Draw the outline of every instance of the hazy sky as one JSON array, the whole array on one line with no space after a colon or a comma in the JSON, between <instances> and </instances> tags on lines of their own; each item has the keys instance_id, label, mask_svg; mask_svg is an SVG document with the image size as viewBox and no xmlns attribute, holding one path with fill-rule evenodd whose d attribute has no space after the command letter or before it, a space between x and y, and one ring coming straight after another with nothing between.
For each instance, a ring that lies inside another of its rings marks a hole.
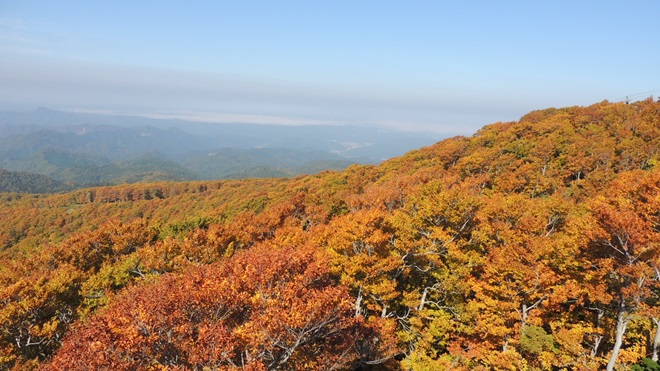
<instances>
[{"instance_id":1,"label":"hazy sky","mask_svg":"<svg viewBox=\"0 0 660 371\"><path fill-rule=\"evenodd\" d=\"M203 118L220 121L294 124L323 123L358 123L405 129L470 134L487 123L515 120L532 109L621 100L627 95L640 100L653 93L660 96L660 1L382 1L248 1L65 1L0 0L0 109L29 109L41 106L59 109L74 109Z\"/></svg>"}]
</instances>

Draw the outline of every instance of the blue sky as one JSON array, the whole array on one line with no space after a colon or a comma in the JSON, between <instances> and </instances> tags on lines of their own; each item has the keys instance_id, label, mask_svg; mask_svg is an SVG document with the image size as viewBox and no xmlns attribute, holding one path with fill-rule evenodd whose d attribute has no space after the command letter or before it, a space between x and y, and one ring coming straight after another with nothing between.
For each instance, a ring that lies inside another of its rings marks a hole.
<instances>
[{"instance_id":1,"label":"blue sky","mask_svg":"<svg viewBox=\"0 0 660 371\"><path fill-rule=\"evenodd\" d=\"M515 120L532 109L573 105L586 105L606 99L612 101L643 92L651 93L632 97L642 99L653 93L660 95L659 72L660 2L654 1L186 1L64 1L0 0L0 109L27 109L43 106L59 109L84 110L195 118L217 121L298 124L365 124L405 130L424 130L452 134L470 134L487 123Z\"/></svg>"}]
</instances>

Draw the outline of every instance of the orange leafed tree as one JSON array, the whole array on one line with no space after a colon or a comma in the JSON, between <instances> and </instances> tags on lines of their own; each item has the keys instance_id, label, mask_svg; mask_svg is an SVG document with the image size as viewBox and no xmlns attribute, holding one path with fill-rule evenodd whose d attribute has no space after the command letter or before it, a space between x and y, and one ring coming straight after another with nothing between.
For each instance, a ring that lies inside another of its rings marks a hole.
<instances>
[{"instance_id":1,"label":"orange leafed tree","mask_svg":"<svg viewBox=\"0 0 660 371\"><path fill-rule=\"evenodd\" d=\"M297 367L322 370L352 368L361 363L378 363L389 359L395 351L392 329L386 322L353 317L351 300L346 289L336 285L325 260L315 248L305 247L300 249L255 247L217 265L205 266L185 275L167 275L155 284L132 288L120 295L116 302L75 330L68 338L47 369L165 369L230 369L243 367L254 369L293 369Z\"/></svg>"},{"instance_id":2,"label":"orange leafed tree","mask_svg":"<svg viewBox=\"0 0 660 371\"><path fill-rule=\"evenodd\" d=\"M589 299L602 309L603 314L611 314L614 324L614 330L607 370L613 370L623 346L627 329L638 313L643 313L649 301L658 289L658 257L660 253L660 234L658 230L660 219L658 212L660 205L660 176L639 171L629 173L619 178L608 192L607 197L601 196L595 198L590 204L595 224L587 231L592 241L586 252L592 264L587 273L593 278L586 283L593 288Z\"/></svg>"}]
</instances>

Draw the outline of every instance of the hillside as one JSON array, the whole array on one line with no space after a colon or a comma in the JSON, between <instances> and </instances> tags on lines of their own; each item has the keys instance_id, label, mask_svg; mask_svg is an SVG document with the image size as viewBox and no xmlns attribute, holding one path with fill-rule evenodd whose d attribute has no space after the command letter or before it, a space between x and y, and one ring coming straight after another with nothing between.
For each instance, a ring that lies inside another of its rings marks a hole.
<instances>
[{"instance_id":1,"label":"hillside","mask_svg":"<svg viewBox=\"0 0 660 371\"><path fill-rule=\"evenodd\" d=\"M206 152L191 152L182 157L182 164L187 168L198 174L204 174L206 179L227 179L246 178L283 177L304 174L311 174L326 170L343 170L356 162L337 155L333 155L320 151L299 151L280 148L258 148L252 149L224 148Z\"/></svg>"},{"instance_id":2,"label":"hillside","mask_svg":"<svg viewBox=\"0 0 660 371\"><path fill-rule=\"evenodd\" d=\"M14 172L0 169L0 192L48 193L52 193L70 190L71 187L63 183L57 181L47 176L23 172Z\"/></svg>"},{"instance_id":3,"label":"hillside","mask_svg":"<svg viewBox=\"0 0 660 371\"><path fill-rule=\"evenodd\" d=\"M436 136L428 133L387 132L376 128L353 126L294 126L193 122L181 120L155 119L145 117L63 112L41 108L30 112L0 112L0 167L11 171L36 173L49 176L78 188L104 185L165 180L202 180L255 177L291 176L333 169L343 169L355 163L378 163L385 159L400 155L412 149L433 143ZM152 161L155 153L160 161Z\"/></svg>"},{"instance_id":4,"label":"hillside","mask_svg":"<svg viewBox=\"0 0 660 371\"><path fill-rule=\"evenodd\" d=\"M552 370L628 369L646 357L657 359L660 348L659 266L660 257L660 103L648 100L629 104L603 102L586 107L553 108L531 112L518 121L488 125L471 137L455 137L375 165L353 165L344 170L291 178L153 183L91 188L53 195L0 194L0 362L3 368L30 369L265 369Z\"/></svg>"}]
</instances>

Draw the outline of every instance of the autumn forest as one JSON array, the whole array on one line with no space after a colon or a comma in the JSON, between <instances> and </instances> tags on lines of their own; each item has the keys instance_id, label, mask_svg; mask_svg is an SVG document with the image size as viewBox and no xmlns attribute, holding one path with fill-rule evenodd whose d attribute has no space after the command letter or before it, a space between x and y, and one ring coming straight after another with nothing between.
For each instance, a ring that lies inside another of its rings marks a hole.
<instances>
[{"instance_id":1,"label":"autumn forest","mask_svg":"<svg viewBox=\"0 0 660 371\"><path fill-rule=\"evenodd\" d=\"M604 102L585 107L554 108L530 112L518 121L487 125L471 137L454 137L375 165L354 165L343 171L330 171L293 178L144 183L82 189L53 194L0 193L0 369L39 370L583 370L654 369L660 349L660 103L650 99L629 104Z\"/></svg>"}]
</instances>

